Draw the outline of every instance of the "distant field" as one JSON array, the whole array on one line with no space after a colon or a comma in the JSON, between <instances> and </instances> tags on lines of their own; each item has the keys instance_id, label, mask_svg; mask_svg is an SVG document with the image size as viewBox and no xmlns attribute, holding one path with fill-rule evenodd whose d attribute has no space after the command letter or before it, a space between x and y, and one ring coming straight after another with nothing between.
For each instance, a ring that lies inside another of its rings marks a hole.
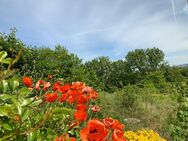
<instances>
[{"instance_id":1,"label":"distant field","mask_svg":"<svg viewBox=\"0 0 188 141\"><path fill-rule=\"evenodd\" d=\"M169 138L168 127L168 121L169 117L175 116L175 111L174 111L177 107L178 105L177 100L177 96L175 95L156 94L152 94L146 95L147 94L140 95L136 102L138 106L134 108L136 109L127 109L126 107L122 107L120 100L118 100L117 95L116 93L110 94L105 92L101 92L100 94L101 98L100 104L101 108L101 114L102 112L104 117L109 116L117 118L124 122L126 126L126 130L137 130L143 128L149 128L159 132L160 135L166 138Z\"/></svg>"}]
</instances>

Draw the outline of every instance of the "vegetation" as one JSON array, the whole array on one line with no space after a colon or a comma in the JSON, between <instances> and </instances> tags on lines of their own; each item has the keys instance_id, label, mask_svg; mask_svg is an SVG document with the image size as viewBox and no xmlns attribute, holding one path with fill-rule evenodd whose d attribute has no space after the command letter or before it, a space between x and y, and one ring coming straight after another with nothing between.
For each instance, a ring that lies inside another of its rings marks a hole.
<instances>
[{"instance_id":1,"label":"vegetation","mask_svg":"<svg viewBox=\"0 0 188 141\"><path fill-rule=\"evenodd\" d=\"M33 82L40 80L54 84L57 80L62 82L62 84L71 84L71 82L81 81L92 87L99 92L100 98L92 104L99 104L101 111L93 115L97 118L102 118L111 117L117 119L126 125L126 129L136 131L143 128L148 128L157 132L167 140L178 140L186 141L188 133L188 117L187 108L188 102L187 98L188 86L188 68L186 67L169 66L168 62L164 60L165 55L162 50L155 47L146 49L137 49L128 53L123 60L112 61L107 57L102 56L87 62L83 63L79 57L71 53L69 53L67 49L60 45L55 46L55 50L47 47L36 47L28 46L20 40L16 38L16 30L12 29L10 34L0 33L0 69L0 86L1 108L7 104L15 104L13 109L8 109L13 111L15 119L19 115L18 111L19 107L15 108L21 103L15 103L13 99L22 98L18 101L30 101L31 103L35 103L33 98L37 95L37 91L27 91L20 82L23 75L24 76L31 76ZM0 110L1 123L0 130L0 136L6 133L8 137L13 128L17 129L17 125L13 125L18 121L9 120L9 117L5 119L6 111ZM20 128L19 131L14 130L14 134L24 133L24 130ZM8 93L13 94L12 98L7 97L3 95ZM38 115L36 121L42 121L43 118ZM44 115L48 114L48 110L44 113L43 109L39 109ZM45 126L52 126L53 123L48 122ZM23 97L18 95L19 93L23 93ZM28 110L22 105L24 111ZM24 123L27 125L31 126L31 123ZM27 120L28 114L23 120ZM29 97L25 96L26 93ZM34 115L35 113L29 112ZM44 131L45 129L40 130Z\"/></svg>"}]
</instances>

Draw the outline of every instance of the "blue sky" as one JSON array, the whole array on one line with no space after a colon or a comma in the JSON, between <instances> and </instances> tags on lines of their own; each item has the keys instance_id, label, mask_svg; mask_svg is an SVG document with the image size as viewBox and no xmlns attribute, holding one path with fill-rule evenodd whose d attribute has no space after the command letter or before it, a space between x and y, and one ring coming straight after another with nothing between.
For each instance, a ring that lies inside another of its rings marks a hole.
<instances>
[{"instance_id":1,"label":"blue sky","mask_svg":"<svg viewBox=\"0 0 188 141\"><path fill-rule=\"evenodd\" d=\"M157 47L161 49L165 52L167 61L172 65L188 63L188 13L185 9L186 4L186 0L0 0L0 32L10 33L10 28L15 27L18 29L17 36L19 38L28 45L45 46L52 48L54 48L56 44L60 44L64 46L72 53L76 54L85 61L92 59L99 56L108 56L112 60L123 59L129 50L131 51L137 48L146 48Z\"/></svg>"}]
</instances>

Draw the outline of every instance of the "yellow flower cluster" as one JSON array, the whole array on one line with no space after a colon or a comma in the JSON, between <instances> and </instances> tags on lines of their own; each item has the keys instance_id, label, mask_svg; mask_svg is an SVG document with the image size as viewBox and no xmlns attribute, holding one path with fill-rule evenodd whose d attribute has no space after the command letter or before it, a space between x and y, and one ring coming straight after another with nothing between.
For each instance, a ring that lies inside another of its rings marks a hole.
<instances>
[{"instance_id":1,"label":"yellow flower cluster","mask_svg":"<svg viewBox=\"0 0 188 141\"><path fill-rule=\"evenodd\" d=\"M127 141L168 141L164 139L159 136L159 134L150 129L151 130L142 129L140 130L139 130L135 132L131 131L127 131L124 133L124 137L127 139L129 140Z\"/></svg>"}]
</instances>

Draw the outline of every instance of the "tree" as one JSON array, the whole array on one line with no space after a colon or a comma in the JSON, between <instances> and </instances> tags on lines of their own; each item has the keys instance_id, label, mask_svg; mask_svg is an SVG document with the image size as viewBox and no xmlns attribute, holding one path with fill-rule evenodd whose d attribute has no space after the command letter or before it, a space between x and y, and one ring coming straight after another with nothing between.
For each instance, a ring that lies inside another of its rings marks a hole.
<instances>
[{"instance_id":1,"label":"tree","mask_svg":"<svg viewBox=\"0 0 188 141\"><path fill-rule=\"evenodd\" d=\"M128 64L132 70L133 72L137 72L143 75L147 74L149 72L158 70L165 62L164 61L164 55L163 51L162 51L157 48L153 48L149 49L149 48L147 49L137 49L133 51L129 52L125 58Z\"/></svg>"},{"instance_id":2,"label":"tree","mask_svg":"<svg viewBox=\"0 0 188 141\"><path fill-rule=\"evenodd\" d=\"M110 82L111 66L111 62L109 58L107 57L100 57L96 58L91 61L86 62L85 64L88 69L95 71L97 75L100 80L105 86L106 91L108 88L109 90L110 84L111 86Z\"/></svg>"}]
</instances>

